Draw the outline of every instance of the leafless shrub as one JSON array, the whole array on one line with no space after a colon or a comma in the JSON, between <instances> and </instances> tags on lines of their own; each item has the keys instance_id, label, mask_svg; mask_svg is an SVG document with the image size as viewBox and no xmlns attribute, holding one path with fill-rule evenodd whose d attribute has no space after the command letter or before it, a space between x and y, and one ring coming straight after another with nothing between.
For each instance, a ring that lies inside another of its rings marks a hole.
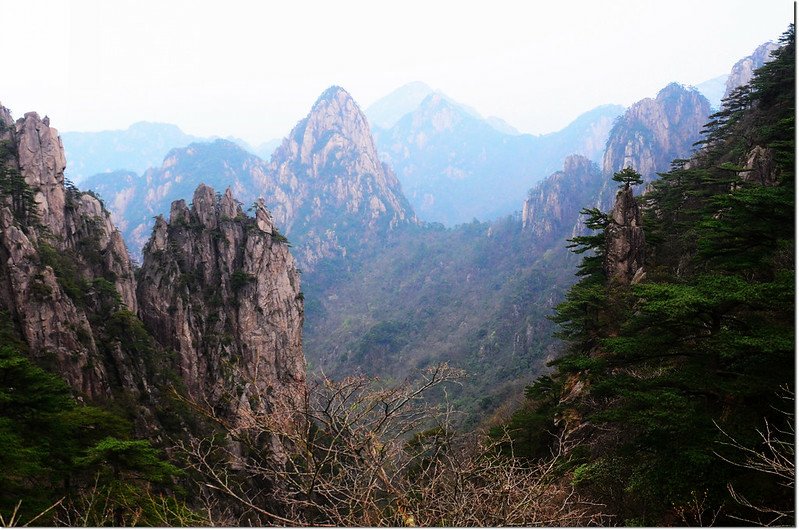
<instances>
[{"instance_id":1,"label":"leafless shrub","mask_svg":"<svg viewBox=\"0 0 799 530\"><path fill-rule=\"evenodd\" d=\"M15 506L11 513L6 516L0 513L0 527L27 527L32 525L46 515L61 505L65 498L61 498L49 507L43 510L38 514L27 521L23 522L20 516L20 509L22 505L21 499Z\"/></svg>"},{"instance_id":2,"label":"leafless shrub","mask_svg":"<svg viewBox=\"0 0 799 530\"><path fill-rule=\"evenodd\" d=\"M63 499L56 504L53 519L55 526L81 527L126 526L196 527L209 525L211 520L179 503L171 496L163 494L156 494L148 490L141 490L131 483L119 482L101 485L98 476L90 486L77 490L67 499Z\"/></svg>"},{"instance_id":3,"label":"leafless shrub","mask_svg":"<svg viewBox=\"0 0 799 530\"><path fill-rule=\"evenodd\" d=\"M763 430L757 429L761 444L756 448L745 446L716 425L727 440L722 444L736 450L741 458L733 460L716 452L717 456L726 462L736 466L772 476L780 486L793 491L795 487L795 429L793 408L795 401L795 394L786 386L781 389L780 397L786 402L787 410L778 410L785 417L781 425L774 425L765 419ZM748 524L768 526L792 524L795 514L793 507L764 506L753 503L736 491L732 484L728 484L727 489L735 502L761 515L756 519L734 517Z\"/></svg>"},{"instance_id":4,"label":"leafless shrub","mask_svg":"<svg viewBox=\"0 0 799 530\"><path fill-rule=\"evenodd\" d=\"M604 522L601 508L578 498L568 480L555 471L568 450L568 441L562 438L549 459L530 463L507 452L511 438L498 439L475 433L460 436L451 429L452 408L431 405L424 400L424 393L458 379L459 373L443 364L424 371L417 379L387 388L365 377L351 377L341 381L321 380L310 392L305 428L283 430L269 417L254 417L247 423L253 427L234 432L234 444L212 439L196 439L180 445L203 490L220 494L223 501L208 510L227 523L314 526L580 526ZM277 436L284 454L279 460L272 457L256 443Z\"/></svg>"}]
</instances>

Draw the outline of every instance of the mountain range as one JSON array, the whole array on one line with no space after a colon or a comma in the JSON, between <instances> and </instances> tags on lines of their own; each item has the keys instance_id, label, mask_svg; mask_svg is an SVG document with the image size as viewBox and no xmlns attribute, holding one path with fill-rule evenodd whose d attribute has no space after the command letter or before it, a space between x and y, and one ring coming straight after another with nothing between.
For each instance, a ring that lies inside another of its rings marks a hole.
<instances>
[{"instance_id":1,"label":"mountain range","mask_svg":"<svg viewBox=\"0 0 799 530\"><path fill-rule=\"evenodd\" d=\"M672 158L689 156L710 109L708 102L696 91L672 83L657 95L630 106L612 125L616 107L602 108L581 118L563 132L544 138L555 153L579 146L595 151L594 160L579 154L568 155L545 179L530 178L513 203L491 222L474 221L451 228L419 221L390 165L381 160L364 112L344 89L335 86L325 91L267 162L223 139L172 150L159 168L150 168L139 178L127 171L92 176L85 183L105 200L134 254L149 239L154 216L166 215L173 201L191 195L198 185L229 189L242 205L251 205L262 195L276 228L292 242L292 251L303 274L306 311L304 354L313 368L338 377L354 372L402 378L411 370L444 360L466 370L471 383L454 393L467 422L473 422L514 395L525 378L539 372L557 349L546 315L568 287L576 261L565 249L565 238L582 233L580 209L605 200L611 175L628 164L653 179L655 171L667 170ZM427 95L418 109L398 120L394 130L413 123L441 124L444 115L454 127L441 129L440 139L460 137L472 130L478 138L497 138L493 166L503 163L501 154L519 150L535 137L504 135L436 93ZM604 121L610 132L606 149L596 145L596 123Z\"/></svg>"},{"instance_id":2,"label":"mountain range","mask_svg":"<svg viewBox=\"0 0 799 530\"><path fill-rule=\"evenodd\" d=\"M565 239L583 233L581 208L593 205L607 207L612 198L611 175L625 167L637 169L648 183L674 159L690 157L712 107L698 91L670 83L653 98L644 98L613 119L620 107L601 107L583 116L561 132L541 137L503 134L476 113L418 84L394 105L377 106L387 120L397 120L389 130L370 127L366 115L344 89L334 86L324 92L266 162L230 141L199 142L171 150L160 165L139 176L129 170L97 174L84 183L105 201L134 258L142 261L141 247L149 240L155 216L169 214L173 201L190 196L199 185L229 190L245 209L262 195L277 233L293 242L293 253L304 276L306 307L305 355L314 368L340 375L355 371L402 378L412 368L444 360L484 376L458 396L472 421L507 398L526 376L538 373L557 348L545 315L568 287L576 261L564 250ZM456 199L458 189L449 178L457 174L464 183L460 204L471 204L480 182L470 181L478 170L503 176L501 187L488 181L473 211L493 221L464 223L452 229L420 221L402 182L419 167L437 167L446 152L463 154L457 163L474 171L453 170L457 155L448 162L448 176L417 184L445 186ZM522 161L549 159L548 165L536 165L536 171L549 171L550 177L524 176ZM395 161L380 151L380 138L394 137ZM400 111L415 106L419 106L398 118ZM392 162L402 168L395 177Z\"/></svg>"},{"instance_id":3,"label":"mountain range","mask_svg":"<svg viewBox=\"0 0 799 530\"><path fill-rule=\"evenodd\" d=\"M627 524L706 523L695 489L707 485L718 516L732 492L732 514L764 511L738 500L732 487L749 488L751 470L718 453L719 447L744 448L722 428L757 441L752 425L781 418L773 392L794 376L794 179L795 49L792 25L776 55L765 45L733 68L719 114L698 90L674 83L628 107L603 106L585 114L562 131L542 136L524 135L416 82L363 110L344 88L331 85L265 160L230 140L196 141L173 126L138 124L127 131L89 137L75 152L110 142L109 150L125 155L124 136L151 146L127 161L142 164L172 141L190 144L171 148L159 165L143 170L117 169L86 177L86 192L67 179L64 142L48 118L31 112L16 120L0 105L0 509L26 515L73 525L331 524L363 511L390 523L451 522L418 499L443 488L462 506L464 486L483 487L475 498L561 487L545 502L558 513L576 491L598 501L568 521L602 521L606 507ZM745 492L783 503L791 495L770 486ZM378 508L361 510L362 496L350 494L362 484ZM540 469L515 457L548 458ZM464 464L477 462L479 473L457 474ZM429 421L434 410L445 410L446 424Z\"/></svg>"},{"instance_id":4,"label":"mountain range","mask_svg":"<svg viewBox=\"0 0 799 530\"><path fill-rule=\"evenodd\" d=\"M184 133L178 126L166 123L144 122L136 122L124 130L111 130L95 132L65 132L61 134L69 164L65 171L65 177L76 183L82 183L92 175L120 171L127 171L140 174L152 167L157 166L172 149L195 143L215 141L216 137L204 138ZM255 147L240 139L229 136L226 140L235 143L245 150L267 160L280 141L270 140Z\"/></svg>"}]
</instances>

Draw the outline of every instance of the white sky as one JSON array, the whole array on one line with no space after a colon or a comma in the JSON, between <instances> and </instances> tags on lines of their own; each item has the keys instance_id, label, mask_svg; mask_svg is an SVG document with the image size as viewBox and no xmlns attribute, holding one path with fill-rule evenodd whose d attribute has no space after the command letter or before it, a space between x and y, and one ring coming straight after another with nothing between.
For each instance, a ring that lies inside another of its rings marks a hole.
<instances>
[{"instance_id":1,"label":"white sky","mask_svg":"<svg viewBox=\"0 0 799 530\"><path fill-rule=\"evenodd\" d=\"M559 129L583 112L603 103L628 104L654 94L671 80L694 85L729 71L734 62L767 40L776 40L793 19L793 3L788 0L567 0L527 1L483 0L478 2L429 0L377 1L218 1L0 0L0 58L0 101L18 117L30 109L48 115L60 131L118 129L142 120L175 123L189 134L237 136L254 143L285 136L328 85L337 84L347 89L363 108L406 82L420 80L487 115L497 115L524 132L543 133Z\"/></svg>"}]
</instances>

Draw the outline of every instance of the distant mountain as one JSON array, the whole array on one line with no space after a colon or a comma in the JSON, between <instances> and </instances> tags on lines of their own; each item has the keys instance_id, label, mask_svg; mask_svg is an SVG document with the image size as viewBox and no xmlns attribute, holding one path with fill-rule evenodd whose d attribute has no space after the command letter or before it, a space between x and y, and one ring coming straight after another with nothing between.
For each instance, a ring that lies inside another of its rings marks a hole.
<instances>
[{"instance_id":1,"label":"distant mountain","mask_svg":"<svg viewBox=\"0 0 799 530\"><path fill-rule=\"evenodd\" d=\"M564 244L563 239L576 235L580 230L578 219L583 208L587 207L594 201L606 178L597 164L580 155L572 155L565 159L563 169L554 173L540 182L529 191L522 210L522 231L530 236L535 246L540 247L560 240Z\"/></svg>"},{"instance_id":2,"label":"distant mountain","mask_svg":"<svg viewBox=\"0 0 799 530\"><path fill-rule=\"evenodd\" d=\"M485 118L474 108L454 100L442 92L434 90L424 83L417 81L406 84L380 99L368 107L365 112L371 126L376 129L390 129L404 116L416 110L429 95L436 94L454 106L459 107L468 114L479 119L483 119L492 127L505 134L516 135L520 132L501 118L494 116Z\"/></svg>"},{"instance_id":3,"label":"distant mountain","mask_svg":"<svg viewBox=\"0 0 799 530\"><path fill-rule=\"evenodd\" d=\"M720 108L722 99L726 89L726 83L729 76L728 73L720 76L710 79L698 84L695 88L703 95L706 97L711 105L712 109L717 110Z\"/></svg>"},{"instance_id":4,"label":"distant mountain","mask_svg":"<svg viewBox=\"0 0 799 530\"><path fill-rule=\"evenodd\" d=\"M269 167L269 173L255 183L259 192L264 194L278 225L285 228L288 235L294 234L301 249L294 252L306 268L321 259L350 250L403 224L416 224L416 216L402 193L399 182L390 168L380 161L366 117L352 98L343 88L334 86L325 91L316 102L307 117L298 123L274 154Z\"/></svg>"},{"instance_id":5,"label":"distant mountain","mask_svg":"<svg viewBox=\"0 0 799 530\"><path fill-rule=\"evenodd\" d=\"M375 102L365 109L365 113L371 125L386 129L393 127L403 116L415 110L425 98L435 91L423 82L416 81L406 84Z\"/></svg>"},{"instance_id":6,"label":"distant mountain","mask_svg":"<svg viewBox=\"0 0 799 530\"><path fill-rule=\"evenodd\" d=\"M349 94L339 87L332 87L319 98L306 118L299 123L275 152L270 164L227 140L197 143L170 151L159 168L149 168L140 178L128 170L99 174L87 179L86 185L105 200L135 257L140 258L140 250L149 237L155 215L168 213L171 201L190 196L201 183L218 189L231 188L235 197L246 205L263 196L279 230L291 238L298 261L303 269L309 270L322 258L346 253L404 224L416 224L416 216L401 191L399 182L388 167L380 161L365 117Z\"/></svg>"},{"instance_id":7,"label":"distant mountain","mask_svg":"<svg viewBox=\"0 0 799 530\"><path fill-rule=\"evenodd\" d=\"M247 150L266 161L270 159L275 150L281 145L283 139L275 138L262 143L255 147L249 147L251 148L243 147Z\"/></svg>"},{"instance_id":8,"label":"distant mountain","mask_svg":"<svg viewBox=\"0 0 799 530\"><path fill-rule=\"evenodd\" d=\"M767 42L757 47L751 55L741 59L734 65L727 80L723 97L725 98L729 96L735 88L747 84L753 77L754 71L774 58L770 55L780 47L772 42Z\"/></svg>"},{"instance_id":9,"label":"distant mountain","mask_svg":"<svg viewBox=\"0 0 799 530\"><path fill-rule=\"evenodd\" d=\"M96 132L66 132L61 134L68 162L65 173L68 178L77 183L94 174L125 169L140 174L148 168L159 164L171 149L184 146L203 139L185 133L175 125L164 123L138 122L123 130L112 130Z\"/></svg>"},{"instance_id":10,"label":"distant mountain","mask_svg":"<svg viewBox=\"0 0 799 530\"><path fill-rule=\"evenodd\" d=\"M160 165L165 156L173 149L187 146L192 143L210 142L220 138L214 136L206 138L186 134L176 125L164 123L138 122L123 130L112 130L96 132L66 132L61 135L69 162L65 174L72 182L81 183L93 175L125 170L140 174L149 168ZM268 161L276 147L280 144L280 140L273 139L254 147L242 139L230 136L224 139L238 145L243 149Z\"/></svg>"},{"instance_id":11,"label":"distant mountain","mask_svg":"<svg viewBox=\"0 0 799 530\"><path fill-rule=\"evenodd\" d=\"M394 168L408 198L421 219L451 225L476 219L485 220L508 214L517 209L519 199L533 183L561 167L564 158L574 152L595 160L600 157L614 119L623 112L623 107L612 105L602 106L583 115L561 131L543 136L501 133L496 126L441 94L432 93L411 113L404 116L390 129L375 128L375 138L383 160Z\"/></svg>"},{"instance_id":12,"label":"distant mountain","mask_svg":"<svg viewBox=\"0 0 799 530\"><path fill-rule=\"evenodd\" d=\"M516 135L521 134L516 128L509 124L501 118L494 116L490 116L485 119L494 129L505 134L512 135Z\"/></svg>"},{"instance_id":13,"label":"distant mountain","mask_svg":"<svg viewBox=\"0 0 799 530\"><path fill-rule=\"evenodd\" d=\"M191 196L196 188L203 183L217 189L231 188L236 198L249 205L258 197L252 183L255 176L267 172L267 165L263 160L249 153L230 141L218 140L212 142L193 143L188 146L171 150L164 159L160 167L149 168L141 177L127 170L94 175L85 181L84 186L99 194L111 212L114 221L122 233L134 258L140 260L142 248L150 236L154 216L168 214L172 201Z\"/></svg>"}]
</instances>

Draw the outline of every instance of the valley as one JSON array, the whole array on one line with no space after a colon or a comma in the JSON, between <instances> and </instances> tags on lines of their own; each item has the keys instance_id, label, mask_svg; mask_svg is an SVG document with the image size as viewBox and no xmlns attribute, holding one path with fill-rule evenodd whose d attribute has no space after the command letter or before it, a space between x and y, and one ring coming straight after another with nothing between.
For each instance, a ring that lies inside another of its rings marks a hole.
<instances>
[{"instance_id":1,"label":"valley","mask_svg":"<svg viewBox=\"0 0 799 530\"><path fill-rule=\"evenodd\" d=\"M792 524L793 469L767 467L791 454L794 361L795 223L794 185L795 37L792 25L778 43L765 43L734 65L729 75L694 87L672 82L628 107L607 103L584 112L563 129L539 136L520 132L500 117L486 116L421 82L406 84L364 108L342 85L324 89L283 139L253 146L242 139L193 136L167 123L139 122L125 130L60 133L35 111L17 117L0 105L0 469L0 517L61 526L317 526L524 526ZM760 460L744 459L756 446Z\"/></svg>"}]
</instances>

